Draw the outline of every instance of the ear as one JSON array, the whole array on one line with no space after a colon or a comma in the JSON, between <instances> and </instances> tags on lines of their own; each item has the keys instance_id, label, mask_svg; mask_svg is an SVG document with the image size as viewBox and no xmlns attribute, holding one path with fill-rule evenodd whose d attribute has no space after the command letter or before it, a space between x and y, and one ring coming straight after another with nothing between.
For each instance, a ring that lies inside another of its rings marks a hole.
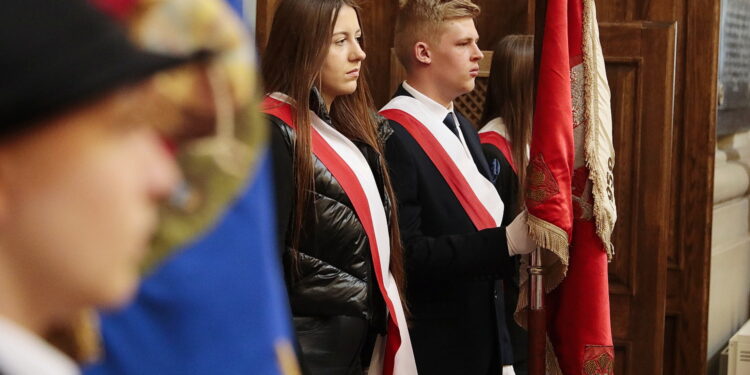
<instances>
[{"instance_id":1,"label":"ear","mask_svg":"<svg viewBox=\"0 0 750 375\"><path fill-rule=\"evenodd\" d=\"M428 65L431 64L431 51L428 44L424 42L417 42L414 46L414 55L416 59L419 63Z\"/></svg>"}]
</instances>

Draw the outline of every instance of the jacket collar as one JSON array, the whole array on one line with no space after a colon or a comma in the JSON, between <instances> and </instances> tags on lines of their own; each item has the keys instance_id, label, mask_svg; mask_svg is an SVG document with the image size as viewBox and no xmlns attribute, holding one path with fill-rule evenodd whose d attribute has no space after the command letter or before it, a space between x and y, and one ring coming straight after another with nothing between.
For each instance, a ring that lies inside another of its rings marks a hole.
<instances>
[{"instance_id":1,"label":"jacket collar","mask_svg":"<svg viewBox=\"0 0 750 375\"><path fill-rule=\"evenodd\" d=\"M317 87L312 87L310 95L309 109L314 112L317 116L330 125L333 124L329 113L325 106L325 102L320 92Z\"/></svg>"}]
</instances>

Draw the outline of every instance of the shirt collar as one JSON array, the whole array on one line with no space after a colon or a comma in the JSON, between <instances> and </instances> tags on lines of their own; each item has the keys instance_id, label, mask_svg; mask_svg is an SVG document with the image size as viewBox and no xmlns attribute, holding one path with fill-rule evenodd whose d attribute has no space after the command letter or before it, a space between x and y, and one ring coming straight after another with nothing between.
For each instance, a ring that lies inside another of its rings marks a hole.
<instances>
[{"instance_id":1,"label":"shirt collar","mask_svg":"<svg viewBox=\"0 0 750 375\"><path fill-rule=\"evenodd\" d=\"M453 112L454 107L452 102L450 103L449 108L447 108L430 98L411 86L405 81L403 83L403 88L417 100L424 105L428 112L441 120L441 123L449 113Z\"/></svg>"},{"instance_id":2,"label":"shirt collar","mask_svg":"<svg viewBox=\"0 0 750 375\"><path fill-rule=\"evenodd\" d=\"M61 375L76 375L80 373L75 363L61 352L37 336L13 322L0 316L0 371L9 374Z\"/></svg>"}]
</instances>

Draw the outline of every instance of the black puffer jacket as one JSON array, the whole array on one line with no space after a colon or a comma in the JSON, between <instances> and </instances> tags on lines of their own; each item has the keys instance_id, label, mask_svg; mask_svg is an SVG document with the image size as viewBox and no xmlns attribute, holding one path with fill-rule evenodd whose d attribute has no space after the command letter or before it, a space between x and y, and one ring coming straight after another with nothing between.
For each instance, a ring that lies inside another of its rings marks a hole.
<instances>
[{"instance_id":1,"label":"black puffer jacket","mask_svg":"<svg viewBox=\"0 0 750 375\"><path fill-rule=\"evenodd\" d=\"M304 224L298 252L298 272L287 269L288 290L295 326L307 367L313 373L344 374L361 372L362 363L367 365L376 334L385 332L386 308L376 280L367 236L350 200L339 183L323 163L313 155L315 188ZM295 131L278 117L270 116L275 141L283 144L286 152L276 152L276 170L283 174L277 177L277 183L291 184L293 180L292 162ZM382 169L378 152L364 143L354 141L372 169L388 218L391 204L384 193ZM294 214L293 189L287 189L286 206L280 209L279 233L289 233ZM315 94L311 104L320 118L330 123L330 118ZM384 120L379 133L382 143L393 132ZM285 260L289 259L290 239L287 235Z\"/></svg>"}]
</instances>

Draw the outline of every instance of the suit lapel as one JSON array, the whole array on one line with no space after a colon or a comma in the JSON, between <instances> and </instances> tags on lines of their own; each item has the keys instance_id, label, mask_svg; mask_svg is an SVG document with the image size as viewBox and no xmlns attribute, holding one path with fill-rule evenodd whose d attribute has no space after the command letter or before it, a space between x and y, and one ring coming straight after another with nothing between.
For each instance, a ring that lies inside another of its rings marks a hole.
<instances>
[{"instance_id":1,"label":"suit lapel","mask_svg":"<svg viewBox=\"0 0 750 375\"><path fill-rule=\"evenodd\" d=\"M460 124L460 128L466 141L473 160L481 174L489 180L492 180L490 170L482 149L480 142L472 124L467 119L454 109ZM403 96L414 97L400 84L393 97Z\"/></svg>"},{"instance_id":2,"label":"suit lapel","mask_svg":"<svg viewBox=\"0 0 750 375\"><path fill-rule=\"evenodd\" d=\"M461 124L460 128L462 132L468 148L477 167L481 174L490 180L492 180L490 170L482 149L478 136L473 126L468 119L467 119L456 110L456 116Z\"/></svg>"}]
</instances>

